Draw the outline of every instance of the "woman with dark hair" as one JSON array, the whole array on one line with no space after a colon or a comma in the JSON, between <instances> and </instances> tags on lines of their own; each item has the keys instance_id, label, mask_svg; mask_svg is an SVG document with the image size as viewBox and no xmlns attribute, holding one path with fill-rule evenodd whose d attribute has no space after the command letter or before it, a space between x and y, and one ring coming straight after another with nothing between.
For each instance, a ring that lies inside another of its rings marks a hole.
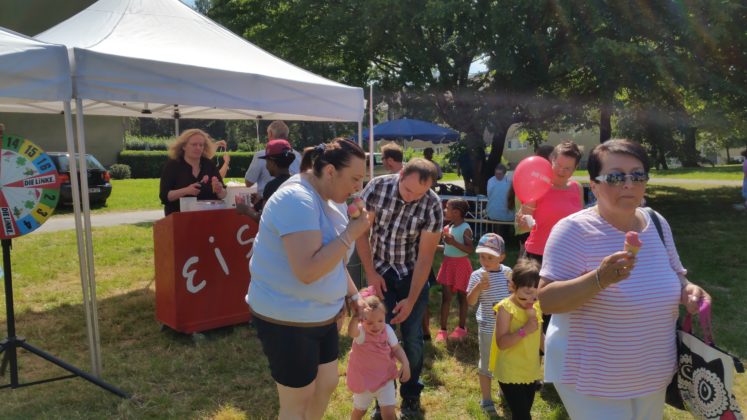
<instances>
[{"instance_id":1,"label":"woman with dark hair","mask_svg":"<svg viewBox=\"0 0 747 420\"><path fill-rule=\"evenodd\" d=\"M529 236L524 244L526 257L534 259L541 264L547 239L554 225L561 219L582 209L583 205L583 188L579 183L570 179L578 165L582 155L577 144L568 139L556 146L550 156L553 176L551 189L542 197L534 202L522 203L522 207L516 215L517 223L521 229L531 229ZM533 226L530 220L534 220Z\"/></svg>"},{"instance_id":2,"label":"woman with dark hair","mask_svg":"<svg viewBox=\"0 0 747 420\"><path fill-rule=\"evenodd\" d=\"M640 207L648 179L649 163L645 149L634 141L615 139L596 146L589 156L588 167L592 190L597 198L597 205L569 216L558 222L550 234L544 254L539 295L542 310L552 315L545 342L545 382L553 382L571 418L576 419L662 419L665 391L674 373L676 365L675 327L679 304L684 304L689 312L696 312L701 301L712 299L703 289L689 282L676 250L670 227L661 214ZM637 235L641 238L636 251L624 250L627 239Z\"/></svg>"},{"instance_id":3,"label":"woman with dark hair","mask_svg":"<svg viewBox=\"0 0 747 420\"><path fill-rule=\"evenodd\" d=\"M199 129L187 129L169 147L169 161L164 165L160 181L160 192L159 196L164 206L165 215L180 211L179 199L183 197L196 197L201 200L223 199L226 194L222 177L212 158L215 152L215 146L207 133Z\"/></svg>"},{"instance_id":4,"label":"woman with dark hair","mask_svg":"<svg viewBox=\"0 0 747 420\"><path fill-rule=\"evenodd\" d=\"M361 189L365 173L364 152L355 144L343 139L335 139L330 143L316 146L311 170L302 173L297 181L288 180L270 198L263 209L250 263L252 281L246 299L254 318L255 325L277 387L279 398L279 418L321 418L338 383L337 361L339 353L337 320L341 315L346 296L356 302L355 309L360 310L364 305L345 267L344 259L357 238L368 230L370 223L367 211L361 208L362 215L346 224L347 216L329 202L341 203Z\"/></svg>"}]
</instances>

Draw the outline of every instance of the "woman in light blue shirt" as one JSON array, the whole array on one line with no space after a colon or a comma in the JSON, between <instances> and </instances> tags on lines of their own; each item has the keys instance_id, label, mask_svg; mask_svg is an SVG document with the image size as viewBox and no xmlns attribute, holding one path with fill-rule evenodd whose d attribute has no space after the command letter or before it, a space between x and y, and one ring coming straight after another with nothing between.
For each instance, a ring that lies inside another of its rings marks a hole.
<instances>
[{"instance_id":1,"label":"woman in light blue shirt","mask_svg":"<svg viewBox=\"0 0 747 420\"><path fill-rule=\"evenodd\" d=\"M342 139L336 139L330 143L317 146L312 152L315 158L312 170L301 174L300 182L286 183L277 190L265 205L254 245L254 252L250 262L251 284L246 299L254 318L255 325L278 390L280 407L279 418L321 418L338 381L338 331L336 321L341 314L346 296L353 298L360 307L364 304L359 298L356 287L345 268L345 259L348 251L359 236L369 229L368 213L363 208L361 216L344 225L338 222L348 217L330 202L343 203L361 188L365 173L365 154L355 143Z\"/></svg>"}]
</instances>

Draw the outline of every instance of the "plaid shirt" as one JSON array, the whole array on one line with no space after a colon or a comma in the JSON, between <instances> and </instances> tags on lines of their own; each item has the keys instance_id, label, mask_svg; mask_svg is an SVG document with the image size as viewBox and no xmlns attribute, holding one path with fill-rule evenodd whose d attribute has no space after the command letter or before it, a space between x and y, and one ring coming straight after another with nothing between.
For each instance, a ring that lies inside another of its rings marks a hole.
<instances>
[{"instance_id":1,"label":"plaid shirt","mask_svg":"<svg viewBox=\"0 0 747 420\"><path fill-rule=\"evenodd\" d=\"M382 274L390 268L394 269L401 278L406 276L412 272L418 256L420 235L422 231L435 232L440 232L443 222L443 214L440 200L433 190L428 190L426 194L418 200L408 203L404 202L398 192L399 174L393 174L376 177L368 183L361 196L365 200L367 209L375 209L376 217L370 231L370 241L372 250L374 266L378 273Z\"/></svg>"}]
</instances>

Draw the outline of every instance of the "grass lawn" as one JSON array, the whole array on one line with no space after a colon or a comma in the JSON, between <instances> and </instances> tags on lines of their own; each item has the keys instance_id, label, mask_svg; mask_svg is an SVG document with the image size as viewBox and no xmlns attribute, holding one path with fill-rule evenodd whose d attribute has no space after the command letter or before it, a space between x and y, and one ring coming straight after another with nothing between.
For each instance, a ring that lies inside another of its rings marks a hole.
<instances>
[{"instance_id":1,"label":"grass lawn","mask_svg":"<svg viewBox=\"0 0 747 420\"><path fill-rule=\"evenodd\" d=\"M207 332L204 340L195 342L188 336L159 329L155 316L152 225L145 224L94 229L99 318L103 361L103 379L135 395L135 399L124 401L81 379L71 379L14 390L0 389L3 418L120 419L162 418L234 419L249 418L273 418L277 412L276 391L254 329L244 325ZM737 193L734 187L688 186L654 186L649 189L649 203L666 217L672 226L682 261L690 271L689 277L707 288L714 297L715 336L719 346L747 360L747 309L744 285L747 263L743 238L747 228L747 213L731 209ZM76 255L75 234L71 231L30 235L13 240L13 273L18 335L26 337L28 342L88 371L90 366ZM470 310L468 329L472 334L466 342L443 345L427 344L423 379L426 385L422 400L428 418L481 418L476 367L478 356L474 315ZM25 382L62 374L61 370L22 351L20 358L21 379ZM533 413L537 419L565 419L566 415L556 395L546 391L536 398ZM333 398L326 418L335 419L349 418L351 398L342 378ZM438 327L436 317L440 304L440 294L436 287L431 292L431 333L434 337ZM747 408L747 379L741 374L737 381L737 393L742 409ZM342 338L340 371L343 376L350 339ZM686 419L690 415L667 408L665 419ZM132 186L134 192L143 192L148 186L135 180L123 182ZM0 335L5 335L4 298L0 304ZM508 265L516 260L515 243L509 241Z\"/></svg>"}]
</instances>

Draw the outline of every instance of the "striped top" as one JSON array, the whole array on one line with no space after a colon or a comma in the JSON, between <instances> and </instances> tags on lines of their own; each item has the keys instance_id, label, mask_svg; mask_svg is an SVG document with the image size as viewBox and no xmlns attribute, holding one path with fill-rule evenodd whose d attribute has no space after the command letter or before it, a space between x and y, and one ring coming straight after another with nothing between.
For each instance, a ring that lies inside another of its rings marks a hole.
<instances>
[{"instance_id":1,"label":"striped top","mask_svg":"<svg viewBox=\"0 0 747 420\"><path fill-rule=\"evenodd\" d=\"M545 381L574 385L581 394L602 398L623 399L640 397L663 389L668 385L675 370L676 353L674 332L680 298L680 282L676 273L686 274L675 248L670 227L664 218L659 215L666 243L666 249L647 212L637 209L646 221L646 226L639 235L643 244L638 254L635 267L628 278L607 288L585 304L571 312L553 315L546 334L545 351ZM604 257L623 249L625 233L611 226L593 209L586 209L560 220L549 237L540 276L549 281L561 281L573 279L597 268Z\"/></svg>"},{"instance_id":2,"label":"striped top","mask_svg":"<svg viewBox=\"0 0 747 420\"><path fill-rule=\"evenodd\" d=\"M476 312L476 317L478 325L478 332L492 334L495 328L496 318L494 310L495 305L510 295L508 287L508 276L512 270L508 267L501 264L499 271L493 271L489 272L490 285L487 289L480 293L478 300L478 306ZM467 293L471 292L481 281L482 273L487 271L481 267L471 274L467 289Z\"/></svg>"}]
</instances>

